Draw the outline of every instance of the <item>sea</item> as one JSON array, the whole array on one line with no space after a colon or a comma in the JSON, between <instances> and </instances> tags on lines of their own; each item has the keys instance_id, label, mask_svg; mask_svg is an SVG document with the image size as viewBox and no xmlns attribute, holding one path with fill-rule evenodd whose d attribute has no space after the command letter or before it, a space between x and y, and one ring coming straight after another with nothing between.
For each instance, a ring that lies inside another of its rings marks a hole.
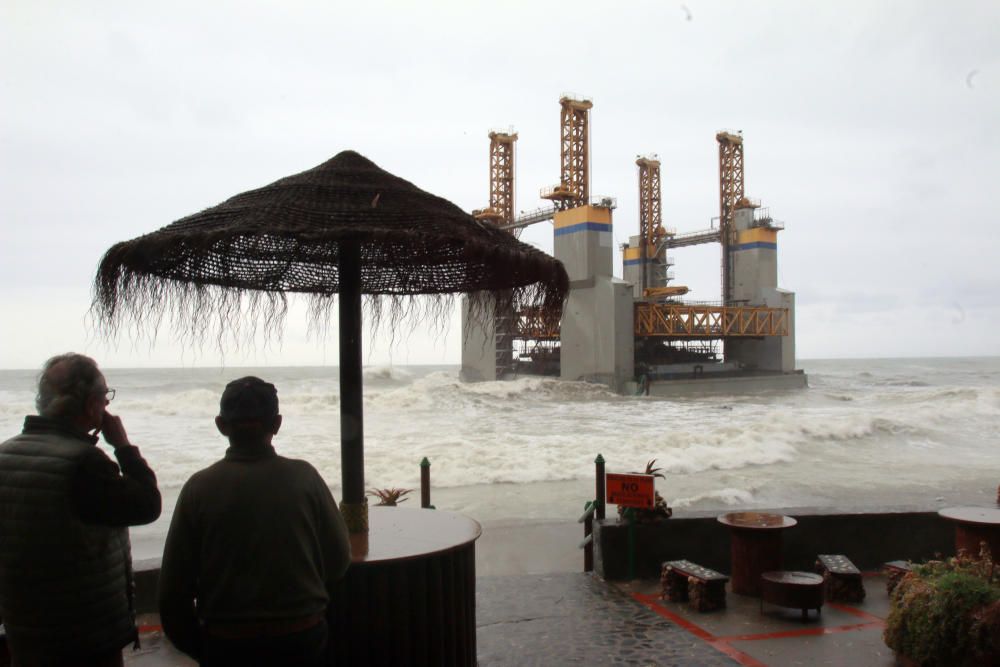
<instances>
[{"instance_id":1,"label":"sea","mask_svg":"<svg viewBox=\"0 0 1000 667\"><path fill-rule=\"evenodd\" d=\"M407 505L419 505L420 462L425 456L431 463L432 504L463 513L483 522L573 522L595 494L594 459L601 453L609 472L642 472L652 459L665 476L655 484L675 513L766 508L820 507L852 511L913 507L929 509L958 504L993 505L1000 480L1000 357L982 358L826 360L799 360L809 380L808 389L670 398L616 395L597 385L538 377L479 383L462 383L457 366L373 366L364 368L364 423L366 488L412 488ZM221 392L228 380L254 374L277 385L284 422L274 442L279 454L312 462L340 498L339 383L337 366L316 367L105 369L106 379L118 394L108 410L122 418L129 435L156 472L164 497L164 513L156 523L131 529L136 558L158 557L177 495L188 476L222 457L228 443L213 426ZM0 370L0 438L19 433L25 415L33 413L35 370Z\"/></svg>"}]
</instances>

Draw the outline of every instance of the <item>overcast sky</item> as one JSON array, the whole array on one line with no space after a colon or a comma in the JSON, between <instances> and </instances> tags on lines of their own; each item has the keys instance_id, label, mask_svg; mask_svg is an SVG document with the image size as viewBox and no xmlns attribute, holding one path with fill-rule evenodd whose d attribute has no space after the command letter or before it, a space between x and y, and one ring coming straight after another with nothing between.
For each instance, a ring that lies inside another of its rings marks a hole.
<instances>
[{"instance_id":1,"label":"overcast sky","mask_svg":"<svg viewBox=\"0 0 1000 667\"><path fill-rule=\"evenodd\" d=\"M34 368L52 354L70 350L89 352L107 367L219 364L217 351L183 349L162 332L154 347L98 340L86 318L97 261L107 248L242 192L316 165L348 147L469 211L488 203L488 130L513 126L520 136L517 146L517 207L526 210L539 206L538 190L559 180L559 97L567 91L592 98L591 194L616 196L615 241L637 233L637 154L658 153L662 162L664 223L683 232L706 228L718 212L717 129L744 131L747 188L787 227L779 236L779 284L796 292L799 358L1000 355L1000 226L996 208L1000 168L1000 2L727 2L673 1L471 2L57 2L9 0L0 7L0 368ZM281 347L226 351L225 364L335 364L336 341L307 339L304 313L292 311ZM367 363L458 363L462 338L455 325L446 337L420 329L394 346L377 339L368 349ZM675 250L677 282L692 287L691 299L718 299L719 250L715 245ZM527 229L522 239L551 251L551 224Z\"/></svg>"}]
</instances>

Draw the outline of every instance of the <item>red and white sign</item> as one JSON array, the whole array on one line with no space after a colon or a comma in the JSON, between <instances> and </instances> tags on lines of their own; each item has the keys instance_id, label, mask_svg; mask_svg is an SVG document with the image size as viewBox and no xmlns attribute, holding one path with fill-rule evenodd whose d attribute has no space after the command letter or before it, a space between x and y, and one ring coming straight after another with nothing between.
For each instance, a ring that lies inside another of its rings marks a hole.
<instances>
[{"instance_id":1,"label":"red and white sign","mask_svg":"<svg viewBox=\"0 0 1000 667\"><path fill-rule=\"evenodd\" d=\"M652 509L654 505L654 479L653 475L607 473L606 478L606 488L607 502L613 504L629 507Z\"/></svg>"}]
</instances>

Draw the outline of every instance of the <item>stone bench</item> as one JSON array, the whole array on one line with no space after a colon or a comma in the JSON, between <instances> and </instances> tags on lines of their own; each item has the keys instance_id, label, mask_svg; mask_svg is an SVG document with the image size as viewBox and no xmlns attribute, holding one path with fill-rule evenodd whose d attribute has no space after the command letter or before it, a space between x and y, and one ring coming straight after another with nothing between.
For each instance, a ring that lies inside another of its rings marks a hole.
<instances>
[{"instance_id":1,"label":"stone bench","mask_svg":"<svg viewBox=\"0 0 1000 667\"><path fill-rule=\"evenodd\" d=\"M727 607L725 585L730 578L718 572L686 560L665 561L661 568L662 598L674 602L688 602L691 607L700 613Z\"/></svg>"},{"instance_id":2,"label":"stone bench","mask_svg":"<svg viewBox=\"0 0 1000 667\"><path fill-rule=\"evenodd\" d=\"M864 601L866 595L860 570L844 555L836 554L822 554L817 556L815 571L823 577L825 586L825 597L827 601L856 603Z\"/></svg>"}]
</instances>

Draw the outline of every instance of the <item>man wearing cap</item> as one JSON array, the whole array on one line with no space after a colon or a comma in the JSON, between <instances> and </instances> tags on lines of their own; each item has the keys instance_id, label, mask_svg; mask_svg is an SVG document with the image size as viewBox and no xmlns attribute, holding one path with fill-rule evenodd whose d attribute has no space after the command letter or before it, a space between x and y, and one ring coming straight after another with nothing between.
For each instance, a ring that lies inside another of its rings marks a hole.
<instances>
[{"instance_id":1,"label":"man wearing cap","mask_svg":"<svg viewBox=\"0 0 1000 667\"><path fill-rule=\"evenodd\" d=\"M22 433L0 444L0 610L13 663L23 667L64 665L102 667L122 666L122 648L137 639L132 586L132 566L128 526L150 523L159 517L162 503L154 474L128 438L121 419L106 410L114 395L93 358L71 352L47 360L37 382L36 415L26 416ZM117 464L97 446L99 433L114 450Z\"/></svg>"},{"instance_id":2,"label":"man wearing cap","mask_svg":"<svg viewBox=\"0 0 1000 667\"><path fill-rule=\"evenodd\" d=\"M245 377L229 383L222 394L216 426L231 443L222 460L192 475L180 492L165 544L160 577L159 602L162 625L167 636L181 650L199 660L201 665L323 665L326 658L327 631L325 612L334 584L341 578L351 561L347 528L327 485L310 463L279 456L271 444L282 423L275 386L255 377Z\"/></svg>"}]
</instances>

